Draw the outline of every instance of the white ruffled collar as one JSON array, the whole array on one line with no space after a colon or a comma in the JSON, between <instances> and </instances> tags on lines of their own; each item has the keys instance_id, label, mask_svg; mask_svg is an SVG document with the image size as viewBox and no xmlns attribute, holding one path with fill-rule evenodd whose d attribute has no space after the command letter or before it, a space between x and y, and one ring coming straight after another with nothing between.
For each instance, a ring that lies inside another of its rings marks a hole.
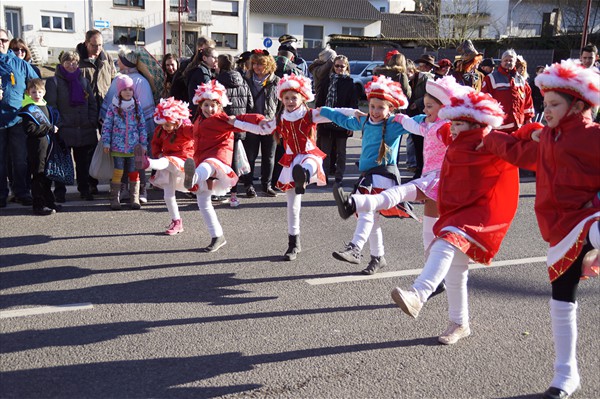
<instances>
[{"instance_id":1,"label":"white ruffled collar","mask_svg":"<svg viewBox=\"0 0 600 399\"><path fill-rule=\"evenodd\" d=\"M306 115L307 111L307 107L305 106L300 106L295 110L291 112L285 111L282 114L282 118L288 121L293 122L294 122L302 118Z\"/></svg>"}]
</instances>

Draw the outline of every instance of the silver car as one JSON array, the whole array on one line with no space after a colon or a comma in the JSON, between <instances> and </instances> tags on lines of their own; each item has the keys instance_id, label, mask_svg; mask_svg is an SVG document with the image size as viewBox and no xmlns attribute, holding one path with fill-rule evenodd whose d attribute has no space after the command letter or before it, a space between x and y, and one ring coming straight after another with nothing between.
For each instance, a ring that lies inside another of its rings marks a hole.
<instances>
[{"instance_id":1,"label":"silver car","mask_svg":"<svg viewBox=\"0 0 600 399\"><path fill-rule=\"evenodd\" d=\"M365 99L365 94L364 87L366 83L372 80L374 67L375 68L384 64L382 61L349 61L350 69L350 75L353 79L356 92L359 99Z\"/></svg>"}]
</instances>

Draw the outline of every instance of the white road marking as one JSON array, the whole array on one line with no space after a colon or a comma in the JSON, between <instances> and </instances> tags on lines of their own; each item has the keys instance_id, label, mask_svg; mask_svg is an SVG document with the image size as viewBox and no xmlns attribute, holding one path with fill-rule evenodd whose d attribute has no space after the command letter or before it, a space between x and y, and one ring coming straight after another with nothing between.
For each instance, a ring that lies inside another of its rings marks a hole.
<instances>
[{"instance_id":1,"label":"white road marking","mask_svg":"<svg viewBox=\"0 0 600 399\"><path fill-rule=\"evenodd\" d=\"M418 269L413 269L378 273L372 276L362 275L353 275L333 277L309 279L305 280L307 284L314 285L333 284L337 283L361 281L366 280L389 278L394 277L418 275L422 272L422 268ZM487 266L480 264L470 264L468 269L473 270L485 268L517 265L544 262L546 261L546 257L535 257L531 258L527 258L492 262L492 265Z\"/></svg>"},{"instance_id":2,"label":"white road marking","mask_svg":"<svg viewBox=\"0 0 600 399\"><path fill-rule=\"evenodd\" d=\"M88 309L92 309L93 305L90 303L81 303L77 304L70 304L54 306L46 306L31 308L18 309L14 310L0 311L0 319L7 318L16 317L20 317L43 314L62 312L69 311L74 311Z\"/></svg>"}]
</instances>

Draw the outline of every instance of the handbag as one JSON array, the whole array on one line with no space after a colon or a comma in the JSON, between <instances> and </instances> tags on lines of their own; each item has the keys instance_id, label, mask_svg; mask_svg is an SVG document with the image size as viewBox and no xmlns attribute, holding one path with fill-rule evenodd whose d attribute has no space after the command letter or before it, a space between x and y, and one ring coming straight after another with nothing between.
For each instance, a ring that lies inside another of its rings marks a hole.
<instances>
[{"instance_id":1,"label":"handbag","mask_svg":"<svg viewBox=\"0 0 600 399\"><path fill-rule=\"evenodd\" d=\"M70 148L66 146L63 140L58 137L54 132L50 134L46 135L49 143L46 159L45 172L46 177L50 180L68 185L74 184L74 168Z\"/></svg>"},{"instance_id":2,"label":"handbag","mask_svg":"<svg viewBox=\"0 0 600 399\"><path fill-rule=\"evenodd\" d=\"M104 150L103 142L99 141L96 147L90 164L89 171L89 175L96 179L101 180L108 180L112 178L113 174L114 164L110 153L105 153Z\"/></svg>"},{"instance_id":3,"label":"handbag","mask_svg":"<svg viewBox=\"0 0 600 399\"><path fill-rule=\"evenodd\" d=\"M242 146L240 141L238 146L236 146L233 158L233 163L235 167L234 171L238 177L239 176L250 173L251 169L243 144Z\"/></svg>"}]
</instances>

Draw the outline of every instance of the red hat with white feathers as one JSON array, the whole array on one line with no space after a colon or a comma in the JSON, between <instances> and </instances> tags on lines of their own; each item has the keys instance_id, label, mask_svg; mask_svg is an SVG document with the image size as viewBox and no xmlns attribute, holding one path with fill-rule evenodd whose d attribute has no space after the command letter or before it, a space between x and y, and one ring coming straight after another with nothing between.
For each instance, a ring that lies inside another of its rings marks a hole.
<instances>
[{"instance_id":1,"label":"red hat with white feathers","mask_svg":"<svg viewBox=\"0 0 600 399\"><path fill-rule=\"evenodd\" d=\"M594 68L585 68L579 61L569 59L551 65L546 67L542 73L537 75L535 79L535 83L540 89L542 93L550 91L558 91L570 95L587 103L594 107L600 105L600 72Z\"/></svg>"},{"instance_id":2,"label":"red hat with white feathers","mask_svg":"<svg viewBox=\"0 0 600 399\"><path fill-rule=\"evenodd\" d=\"M314 101L314 95L312 91L312 84L310 79L306 77L298 75L292 73L291 75L284 75L280 80L277 86L277 96L279 100L282 100L282 94L286 91L294 91L300 94L304 97L307 102Z\"/></svg>"},{"instance_id":3,"label":"red hat with white feathers","mask_svg":"<svg viewBox=\"0 0 600 399\"><path fill-rule=\"evenodd\" d=\"M365 92L367 99L376 98L388 101L392 104L394 108L401 109L406 109L408 105L408 100L402 90L401 85L390 78L382 75L374 76L372 80L365 85Z\"/></svg>"},{"instance_id":4,"label":"red hat with white feathers","mask_svg":"<svg viewBox=\"0 0 600 399\"><path fill-rule=\"evenodd\" d=\"M463 92L451 97L450 102L440 109L438 114L441 119L456 120L463 120L489 126L493 128L500 126L503 122L505 114L499 102L492 97L487 93L477 92L473 90L466 93Z\"/></svg>"},{"instance_id":5,"label":"red hat with white feathers","mask_svg":"<svg viewBox=\"0 0 600 399\"><path fill-rule=\"evenodd\" d=\"M188 105L189 103L177 100L173 97L168 97L170 98L160 100L156 107L153 115L155 123L160 125L168 123L173 124L177 124L182 121L189 119L190 115Z\"/></svg>"},{"instance_id":6,"label":"red hat with white feathers","mask_svg":"<svg viewBox=\"0 0 600 399\"><path fill-rule=\"evenodd\" d=\"M222 84L217 81L213 79L209 83L205 83L197 86L192 102L197 105L198 104L205 100L214 100L220 103L221 107L225 107L230 104L227 94L226 88Z\"/></svg>"}]
</instances>

